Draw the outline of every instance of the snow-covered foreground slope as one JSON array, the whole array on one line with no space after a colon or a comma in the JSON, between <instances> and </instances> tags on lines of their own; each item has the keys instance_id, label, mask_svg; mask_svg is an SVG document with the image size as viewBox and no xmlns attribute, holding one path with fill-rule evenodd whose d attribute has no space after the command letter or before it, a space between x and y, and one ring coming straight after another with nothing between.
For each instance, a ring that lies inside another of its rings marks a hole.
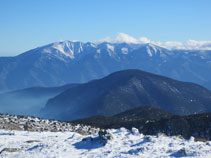
<instances>
[{"instance_id":1,"label":"snow-covered foreground slope","mask_svg":"<svg viewBox=\"0 0 211 158\"><path fill-rule=\"evenodd\" d=\"M56 157L64 158L91 157L140 157L144 158L167 157L198 157L207 158L211 157L211 142L195 142L193 137L189 140L185 140L178 137L154 136L146 136L139 134L137 130L133 128L132 132L122 128L115 130L107 130L111 135L111 139L107 140L105 139L101 139L98 134L94 134L89 136L81 135L75 132L38 132L16 131L0 130L0 150L1 152L0 157L29 158L38 158L47 157L51 158Z\"/></svg>"}]
</instances>

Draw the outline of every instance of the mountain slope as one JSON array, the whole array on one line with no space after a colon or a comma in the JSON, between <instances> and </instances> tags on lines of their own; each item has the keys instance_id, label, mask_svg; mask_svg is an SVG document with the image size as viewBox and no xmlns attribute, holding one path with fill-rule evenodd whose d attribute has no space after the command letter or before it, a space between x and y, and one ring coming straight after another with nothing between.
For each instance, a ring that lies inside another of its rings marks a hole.
<instances>
[{"instance_id":1,"label":"mountain slope","mask_svg":"<svg viewBox=\"0 0 211 158\"><path fill-rule=\"evenodd\" d=\"M106 42L97 44L88 42L88 43L65 41L63 41L36 48L14 57L0 57L0 91L20 89L37 86L57 86L69 83L81 83L100 78L117 71L127 69L139 69L153 73L167 76L176 79L184 81L195 82L209 87L209 82L211 79L211 51L201 51L173 50L171 51L152 44L148 44L142 45L138 44L118 43L106 43Z\"/></svg>"},{"instance_id":2,"label":"mountain slope","mask_svg":"<svg viewBox=\"0 0 211 158\"><path fill-rule=\"evenodd\" d=\"M49 100L42 112L44 117L53 118L63 120L70 120L98 115L110 116L134 108L142 106L154 106L172 113L180 115L207 112L211 112L211 92L208 90L196 84L177 81L169 78L137 70L124 70L112 74L104 78L76 86L67 90L55 97Z\"/></svg>"}]
</instances>

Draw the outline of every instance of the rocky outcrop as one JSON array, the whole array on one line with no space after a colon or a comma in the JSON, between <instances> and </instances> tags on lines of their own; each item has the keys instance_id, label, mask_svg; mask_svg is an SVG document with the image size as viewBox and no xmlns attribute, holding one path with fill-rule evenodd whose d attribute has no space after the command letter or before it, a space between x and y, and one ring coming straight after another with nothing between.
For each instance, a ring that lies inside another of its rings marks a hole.
<instances>
[{"instance_id":1,"label":"rocky outcrop","mask_svg":"<svg viewBox=\"0 0 211 158\"><path fill-rule=\"evenodd\" d=\"M89 135L87 134L97 133L99 130L99 128L94 128L90 126L75 124L74 126L72 123L66 122L62 122L54 120L49 120L41 119L36 117L18 116L12 115L8 115L0 114L0 129L11 130L30 131L34 131L41 132L46 131L57 132L61 132L70 131L79 133L83 135Z\"/></svg>"}]
</instances>

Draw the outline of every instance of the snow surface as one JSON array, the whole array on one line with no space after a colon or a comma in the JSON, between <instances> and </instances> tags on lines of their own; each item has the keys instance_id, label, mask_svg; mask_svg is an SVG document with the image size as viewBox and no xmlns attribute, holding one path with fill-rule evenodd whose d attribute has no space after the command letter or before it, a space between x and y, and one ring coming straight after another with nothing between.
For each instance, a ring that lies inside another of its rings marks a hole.
<instances>
[{"instance_id":1,"label":"snow surface","mask_svg":"<svg viewBox=\"0 0 211 158\"><path fill-rule=\"evenodd\" d=\"M147 52L150 57L152 57L153 56L151 51L149 47L147 47Z\"/></svg>"},{"instance_id":2,"label":"snow surface","mask_svg":"<svg viewBox=\"0 0 211 158\"><path fill-rule=\"evenodd\" d=\"M128 48L123 47L121 50L123 54L128 54Z\"/></svg>"},{"instance_id":3,"label":"snow surface","mask_svg":"<svg viewBox=\"0 0 211 158\"><path fill-rule=\"evenodd\" d=\"M62 43L54 43L53 48L54 48L63 54L63 55L68 56L71 58L74 58L74 53L71 47L72 47L74 46L67 41L66 41ZM65 51L65 47L66 49L69 51Z\"/></svg>"},{"instance_id":4,"label":"snow surface","mask_svg":"<svg viewBox=\"0 0 211 158\"><path fill-rule=\"evenodd\" d=\"M193 137L189 140L185 140L178 137L169 137L161 135L157 136L146 136L138 133L137 129L133 129L132 131L129 131L124 128L119 129L112 129L107 131L112 135L113 139L109 140L100 140L97 133L91 136L87 136L81 135L75 132L38 132L16 131L0 130L0 150L1 151L0 157L15 158L39 158L55 158L59 157L64 158L105 157L129 157L154 158L163 157L161 158L174 157L192 157L211 158L211 142L194 142ZM8 148L11 149L18 149L17 151L11 152L7 152ZM83 138L90 137L87 139Z\"/></svg>"}]
</instances>

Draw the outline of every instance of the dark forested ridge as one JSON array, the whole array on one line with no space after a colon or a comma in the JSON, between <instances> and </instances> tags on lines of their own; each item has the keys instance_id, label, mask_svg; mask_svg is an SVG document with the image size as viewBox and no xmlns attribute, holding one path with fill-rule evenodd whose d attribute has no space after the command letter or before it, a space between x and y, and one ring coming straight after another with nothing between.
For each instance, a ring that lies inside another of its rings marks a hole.
<instances>
[{"instance_id":1,"label":"dark forested ridge","mask_svg":"<svg viewBox=\"0 0 211 158\"><path fill-rule=\"evenodd\" d=\"M67 90L48 101L42 112L43 116L56 119L69 121L75 119L84 118L96 115L111 116L130 109L143 106L151 106L156 107L174 114L184 115L198 113L211 112L211 92L207 89L199 85L192 83L178 81L165 77L138 70L123 70L111 74L104 78L75 86Z\"/></svg>"},{"instance_id":2,"label":"dark forested ridge","mask_svg":"<svg viewBox=\"0 0 211 158\"><path fill-rule=\"evenodd\" d=\"M203 138L211 140L211 113L207 113L190 115L184 116L174 115L159 109L151 107L143 107L139 108L133 109L110 117L100 116L94 116L89 118L76 120L71 122L75 124L80 124L89 125L93 126L107 129L112 128L117 128L124 127L128 129L132 129L133 127L138 128L141 133L149 135L155 135L159 133L163 133L170 136L176 135L180 135L187 139L193 136L197 138Z\"/></svg>"}]
</instances>

